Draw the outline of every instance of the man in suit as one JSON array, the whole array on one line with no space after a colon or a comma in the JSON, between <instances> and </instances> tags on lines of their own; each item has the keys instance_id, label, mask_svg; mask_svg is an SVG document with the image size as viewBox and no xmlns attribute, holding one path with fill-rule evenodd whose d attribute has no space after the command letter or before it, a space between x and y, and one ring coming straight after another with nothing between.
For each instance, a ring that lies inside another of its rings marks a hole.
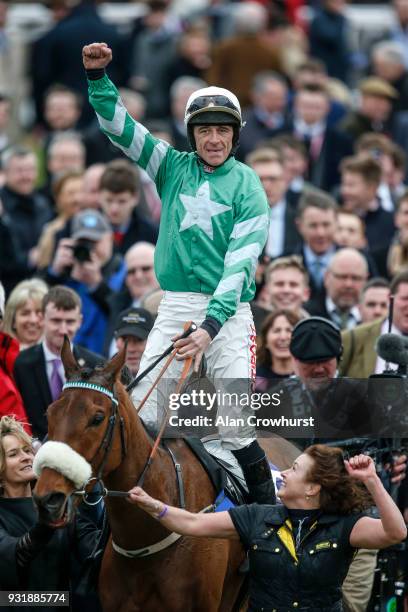
<instances>
[{"instance_id":1,"label":"man in suit","mask_svg":"<svg viewBox=\"0 0 408 612\"><path fill-rule=\"evenodd\" d=\"M311 295L310 301L319 302L324 301L325 296L324 275L329 263L337 248L334 238L336 228L337 204L329 195L320 190L310 188L304 190L299 202L296 223L303 242L294 252L302 257L303 263L309 275ZM309 301L305 308L309 311Z\"/></svg>"},{"instance_id":2,"label":"man in suit","mask_svg":"<svg viewBox=\"0 0 408 612\"><path fill-rule=\"evenodd\" d=\"M291 252L299 246L301 241L295 222L295 210L287 203L286 194L288 183L282 159L277 151L262 148L255 151L248 156L247 161L248 165L253 168L260 179L265 191L270 209L270 219L269 234L263 255L269 260L279 257L285 252Z\"/></svg>"},{"instance_id":3,"label":"man in suit","mask_svg":"<svg viewBox=\"0 0 408 612\"><path fill-rule=\"evenodd\" d=\"M293 135L305 144L309 160L308 179L313 185L327 191L331 191L340 181L338 166L343 158L353 153L352 142L348 135L341 132L336 128L328 125L327 120L330 108L330 101L328 92L324 86L315 84L304 86L296 92L294 103L294 113L292 129Z\"/></svg>"},{"instance_id":4,"label":"man in suit","mask_svg":"<svg viewBox=\"0 0 408 612\"><path fill-rule=\"evenodd\" d=\"M339 329L351 329L361 322L361 314L358 306L362 290L368 276L368 267L366 259L356 248L344 248L337 251L332 258L324 275L324 284L326 291L325 299L320 303L310 304L309 310L310 314L327 318L337 325Z\"/></svg>"},{"instance_id":5,"label":"man in suit","mask_svg":"<svg viewBox=\"0 0 408 612\"><path fill-rule=\"evenodd\" d=\"M290 126L287 111L288 89L287 84L283 76L277 73L271 71L267 71L256 74L254 78L251 93L253 105L244 112L245 127L240 138L240 143L237 154L238 159L243 161L248 154L264 141L275 136L277 134L289 130Z\"/></svg>"},{"instance_id":6,"label":"man in suit","mask_svg":"<svg viewBox=\"0 0 408 612\"><path fill-rule=\"evenodd\" d=\"M305 178L308 168L308 155L304 143L296 138L292 134L286 133L274 137L268 142L268 146L276 148L281 152L283 158L283 162L288 181L288 188L286 194L286 198L290 205L295 209L297 208L299 201L304 189L311 185L306 182Z\"/></svg>"},{"instance_id":7,"label":"man in suit","mask_svg":"<svg viewBox=\"0 0 408 612\"><path fill-rule=\"evenodd\" d=\"M38 119L43 122L43 104L45 91L54 83L59 83L74 90L85 99L87 88L86 80L82 78L81 48L91 40L105 40L113 50L115 57L111 65L111 74L117 84L122 85L127 82L129 75L131 53L129 53L127 39L118 33L116 27L100 18L96 1L81 0L71 4L71 8L66 16L57 23L43 36L34 43L31 56L30 69L33 85L33 92ZM94 119L92 110L88 104L83 104L80 128L88 124Z\"/></svg>"},{"instance_id":8,"label":"man in suit","mask_svg":"<svg viewBox=\"0 0 408 612\"><path fill-rule=\"evenodd\" d=\"M65 334L72 341L82 322L81 303L79 296L70 288L57 285L49 290L43 300L42 309L44 321L44 338L41 344L29 348L21 352L14 365L14 374L17 386L21 394L29 421L32 425L33 435L41 439L47 434L47 424L46 411L49 405L59 397L65 380L65 374L60 357L63 342ZM80 367L94 367L104 359L100 356L74 344L73 353Z\"/></svg>"},{"instance_id":9,"label":"man in suit","mask_svg":"<svg viewBox=\"0 0 408 612\"><path fill-rule=\"evenodd\" d=\"M341 196L344 208L359 215L364 222L366 239L370 250L380 249L388 246L395 233L395 227L392 213L383 209L377 194L381 181L382 170L380 163L367 154L363 154L346 158L341 164Z\"/></svg>"},{"instance_id":10,"label":"man in suit","mask_svg":"<svg viewBox=\"0 0 408 612\"><path fill-rule=\"evenodd\" d=\"M385 362L377 354L375 350L375 344L379 336L388 332L388 318L376 320L359 326L352 330L344 331L342 335L344 351L340 364L340 375L356 378L365 378L374 373L381 373L385 368ZM390 286L390 292L394 297L394 303L392 333L403 335L408 335L408 272L405 271L395 276ZM389 364L395 370L397 365Z\"/></svg>"}]
</instances>

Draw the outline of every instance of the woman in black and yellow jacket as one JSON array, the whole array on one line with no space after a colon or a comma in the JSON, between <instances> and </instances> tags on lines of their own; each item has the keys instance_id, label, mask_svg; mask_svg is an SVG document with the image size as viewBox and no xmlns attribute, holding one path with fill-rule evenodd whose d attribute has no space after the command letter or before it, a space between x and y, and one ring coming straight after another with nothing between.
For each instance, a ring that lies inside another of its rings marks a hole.
<instances>
[{"instance_id":1,"label":"woman in black and yellow jacket","mask_svg":"<svg viewBox=\"0 0 408 612\"><path fill-rule=\"evenodd\" d=\"M189 536L239 538L249 554L250 572L250 612L286 612L290 610L313 612L342 612L341 586L357 548L384 548L401 541L406 537L406 527L403 517L377 476L373 459L362 454L344 462L341 449L314 444L298 457L291 468L282 473L283 484L278 492L283 505L249 505L214 514L196 514L172 507L152 498L139 487L129 491L130 500L158 519L170 530ZM374 503L377 507L381 518L377 519L365 515L363 510Z\"/></svg>"}]
</instances>

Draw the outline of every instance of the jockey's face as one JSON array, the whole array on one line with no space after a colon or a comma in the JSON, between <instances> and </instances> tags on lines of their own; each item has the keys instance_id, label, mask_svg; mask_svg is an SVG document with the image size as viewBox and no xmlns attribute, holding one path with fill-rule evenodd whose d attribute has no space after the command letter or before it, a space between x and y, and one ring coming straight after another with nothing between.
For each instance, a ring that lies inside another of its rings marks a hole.
<instances>
[{"instance_id":1,"label":"jockey's face","mask_svg":"<svg viewBox=\"0 0 408 612\"><path fill-rule=\"evenodd\" d=\"M233 127L230 125L200 125L194 127L194 135L196 146L196 150L198 154L208 165L215 166L219 166L225 162L231 152L233 137Z\"/></svg>"}]
</instances>

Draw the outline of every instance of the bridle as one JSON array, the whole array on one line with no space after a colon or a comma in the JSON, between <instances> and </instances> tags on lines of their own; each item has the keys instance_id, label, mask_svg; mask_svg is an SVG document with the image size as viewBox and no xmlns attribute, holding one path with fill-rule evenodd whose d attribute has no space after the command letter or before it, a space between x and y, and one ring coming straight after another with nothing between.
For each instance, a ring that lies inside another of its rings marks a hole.
<instances>
[{"instance_id":1,"label":"bridle","mask_svg":"<svg viewBox=\"0 0 408 612\"><path fill-rule=\"evenodd\" d=\"M121 462L126 456L126 443L123 417L119 412L119 403L116 394L115 384L112 391L100 385L80 380L71 380L65 383L62 390L71 389L85 389L98 392L108 397L111 401L110 414L104 435L97 449L89 463L92 465L100 452L103 451L102 459L96 472L96 476L92 476L85 484L83 490L77 490L72 493L75 495L82 495L84 503L88 505L97 505L101 499L109 495L118 497L120 492L109 492L104 485L102 478L103 472L112 447L115 427L119 421L121 446ZM92 502L89 500L90 492L86 490L87 486L93 482L93 488L99 483L101 486L101 492L98 500Z\"/></svg>"},{"instance_id":2,"label":"bridle","mask_svg":"<svg viewBox=\"0 0 408 612\"><path fill-rule=\"evenodd\" d=\"M82 496L85 503L89 505L96 505L102 499L106 497L128 497L128 491L109 490L105 487L102 477L112 446L115 427L119 421L120 433L122 462L126 456L126 448L125 429L123 416L119 412L119 403L117 398L115 384L112 392L101 385L80 380L71 380L63 385L63 390L70 389L86 389L98 392L108 397L111 401L111 411L105 433L101 442L89 463L93 465L98 454L103 450L103 455L96 474L89 479L81 490L76 490L71 494ZM151 450L138 479L135 486L142 487L148 470L152 464L156 453L163 436L170 414L168 406L158 433ZM173 350L154 382L137 408L137 412L139 412L169 366L176 356L177 348ZM181 472L181 467L170 448L166 447L175 468L179 492L180 507L184 508L184 487ZM192 358L187 358L184 363L183 369L176 388L178 394L192 366ZM98 500L90 503L89 498L92 493L87 490L89 483L93 483L92 489L99 483L101 489Z\"/></svg>"},{"instance_id":3,"label":"bridle","mask_svg":"<svg viewBox=\"0 0 408 612\"><path fill-rule=\"evenodd\" d=\"M64 384L63 390L75 388L96 391L108 397L111 401L111 412L104 436L90 463L93 464L99 452L103 449L104 453L96 475L90 478L84 485L83 489L74 491L73 495L82 495L84 502L89 505L97 505L104 497L128 497L128 492L108 490L103 483L102 476L113 442L114 430L118 419L120 428L122 462L126 455L126 443L123 417L119 413L119 403L117 398L115 384L112 391L98 384L80 380L70 380ZM155 380L140 403L136 410L139 412L176 356L177 351L172 344L147 368L134 379L125 389L129 393L165 356L169 356ZM169 418L169 409L167 408L157 436L147 460L135 486L143 486L146 474L155 456ZM171 450L167 448L176 470L180 501L184 506L184 494L180 464L177 463ZM178 392L183 384L192 365L192 358L187 358L184 363L182 373L177 384L176 392ZM89 501L90 492L85 489L93 481L92 489L99 483L101 488L98 499L95 503ZM191 321L187 321L184 326L180 339L185 338L197 329L197 325Z\"/></svg>"},{"instance_id":4,"label":"bridle","mask_svg":"<svg viewBox=\"0 0 408 612\"><path fill-rule=\"evenodd\" d=\"M120 430L122 462L126 455L126 443L124 431L124 421L122 416L119 412L119 404L116 394L115 384L112 392L101 386L87 381L67 381L62 390L75 388L92 390L107 396L111 401L111 412L104 436L90 463L93 464L99 452L103 449L103 455L96 476L89 478L82 490L75 490L72 494L81 496L86 504L92 506L97 505L104 497L119 497L124 498L128 497L128 491L109 490L105 486L102 479L103 472L113 443L113 437L116 423L119 422ZM112 540L112 547L119 554L128 558L140 558L155 554L167 548L180 539L181 535L172 531L168 536L153 544L140 549L130 550L121 547ZM135 486L142 486L147 472L152 463L169 418L169 408L167 408L158 434L145 464ZM178 490L179 507L185 509L185 495L181 464L177 460L170 447L164 446L169 454L174 465ZM177 349L174 350L144 399L138 407L138 413L147 397L158 382L177 353ZM185 360L182 373L177 384L177 393L183 384L192 365L192 357ZM90 492L86 488L93 482L92 489L99 483L101 488L96 501L89 501ZM208 512L213 510L213 504L201 510L201 512Z\"/></svg>"}]
</instances>

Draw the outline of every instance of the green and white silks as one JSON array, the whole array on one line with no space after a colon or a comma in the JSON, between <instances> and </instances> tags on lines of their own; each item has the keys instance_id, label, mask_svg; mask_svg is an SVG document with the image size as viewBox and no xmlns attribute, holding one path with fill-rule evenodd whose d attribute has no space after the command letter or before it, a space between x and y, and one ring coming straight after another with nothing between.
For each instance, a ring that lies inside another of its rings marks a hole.
<instances>
[{"instance_id":1,"label":"green and white silks","mask_svg":"<svg viewBox=\"0 0 408 612\"><path fill-rule=\"evenodd\" d=\"M89 99L96 112L101 128L111 141L144 170L156 184L163 205L159 236L155 254L155 270L161 289L178 292L195 292L213 295L208 305L207 315L217 320L221 325L235 313L239 302L248 302L254 297L256 265L268 236L269 209L262 185L253 170L231 157L212 172L207 171L194 153L178 152L167 143L152 136L144 127L129 116L114 85L106 75L100 79L89 81Z\"/></svg>"}]
</instances>

